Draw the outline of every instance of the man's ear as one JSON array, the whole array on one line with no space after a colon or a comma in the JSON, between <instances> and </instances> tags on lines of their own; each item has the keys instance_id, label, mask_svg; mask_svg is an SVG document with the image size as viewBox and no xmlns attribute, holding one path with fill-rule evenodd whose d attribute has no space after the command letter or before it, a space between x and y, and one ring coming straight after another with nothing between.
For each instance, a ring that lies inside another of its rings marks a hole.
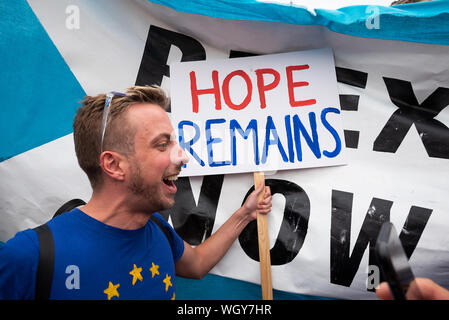
<instances>
[{"instance_id":1,"label":"man's ear","mask_svg":"<svg viewBox=\"0 0 449 320\"><path fill-rule=\"evenodd\" d=\"M125 177L125 172L127 165L126 158L118 153L110 151L104 151L100 156L100 165L104 173L111 178L115 180L123 181Z\"/></svg>"}]
</instances>

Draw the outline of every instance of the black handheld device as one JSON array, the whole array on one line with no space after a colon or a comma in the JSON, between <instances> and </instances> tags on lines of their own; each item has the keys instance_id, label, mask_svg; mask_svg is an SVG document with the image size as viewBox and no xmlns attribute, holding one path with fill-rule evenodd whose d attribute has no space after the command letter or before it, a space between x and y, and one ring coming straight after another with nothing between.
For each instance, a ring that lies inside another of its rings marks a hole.
<instances>
[{"instance_id":1,"label":"black handheld device","mask_svg":"<svg viewBox=\"0 0 449 320\"><path fill-rule=\"evenodd\" d=\"M387 282L391 291L392 295L395 300L406 300L406 293L411 283L415 278L402 245L394 227L391 222L384 222L379 233L375 248L376 255L379 263L379 267L383 276Z\"/></svg>"}]
</instances>

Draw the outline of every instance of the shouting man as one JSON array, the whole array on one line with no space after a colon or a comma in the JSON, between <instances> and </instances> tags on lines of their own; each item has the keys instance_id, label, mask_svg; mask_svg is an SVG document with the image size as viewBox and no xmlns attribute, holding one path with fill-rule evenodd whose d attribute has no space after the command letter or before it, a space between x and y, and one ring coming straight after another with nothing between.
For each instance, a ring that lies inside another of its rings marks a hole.
<instances>
[{"instance_id":1,"label":"shouting man","mask_svg":"<svg viewBox=\"0 0 449 320\"><path fill-rule=\"evenodd\" d=\"M172 207L177 189L174 183L183 165L188 159L173 137L173 129L166 111L168 99L160 87L134 87L127 89L126 94L115 92L84 98L73 123L75 148L79 164L87 175L93 189L92 198L83 206L58 216L46 223L54 239L54 261L49 299L175 299L175 275L192 278L202 278L218 263L248 223L256 218L256 210L265 215L271 210L271 196L269 188L262 186L251 193L241 208L234 212L215 234L194 248L180 238L173 229L157 212ZM36 287L36 276L39 263L39 243L37 233L29 229L19 233L0 248L0 299L34 299L38 293ZM263 199L258 204L259 193L264 193Z\"/></svg>"}]
</instances>

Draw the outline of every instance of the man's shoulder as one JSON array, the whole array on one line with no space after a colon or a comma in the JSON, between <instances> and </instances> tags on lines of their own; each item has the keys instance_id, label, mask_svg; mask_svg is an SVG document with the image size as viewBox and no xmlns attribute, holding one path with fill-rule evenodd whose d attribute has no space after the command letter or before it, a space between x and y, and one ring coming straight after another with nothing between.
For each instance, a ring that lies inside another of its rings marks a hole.
<instances>
[{"instance_id":1,"label":"man's shoulder","mask_svg":"<svg viewBox=\"0 0 449 320\"><path fill-rule=\"evenodd\" d=\"M160 213L156 212L152 214L152 215L148 222L149 223L151 221L158 225L158 227L162 229L161 231L165 234L167 235L167 232L171 234L172 233L177 233L169 223Z\"/></svg>"},{"instance_id":2,"label":"man's shoulder","mask_svg":"<svg viewBox=\"0 0 449 320\"><path fill-rule=\"evenodd\" d=\"M161 222L162 227L167 231L165 233L164 230L161 230L165 235L170 246L172 250L174 261L175 263L179 260L182 255L184 251L184 243L183 239L179 236L175 230L159 213L155 212L150 220L157 219Z\"/></svg>"},{"instance_id":3,"label":"man's shoulder","mask_svg":"<svg viewBox=\"0 0 449 320\"><path fill-rule=\"evenodd\" d=\"M63 230L63 232L67 232L71 229L73 228L77 228L78 224L80 224L81 220L76 218L79 216L79 209L76 208L68 212L66 212L55 217L48 221L47 224L52 232L59 230Z\"/></svg>"},{"instance_id":4,"label":"man's shoulder","mask_svg":"<svg viewBox=\"0 0 449 320\"><path fill-rule=\"evenodd\" d=\"M152 215L152 219L156 218L157 219L162 222L162 223L167 224L169 225L167 221L163 218L161 214L157 212L154 212Z\"/></svg>"},{"instance_id":5,"label":"man's shoulder","mask_svg":"<svg viewBox=\"0 0 449 320\"><path fill-rule=\"evenodd\" d=\"M23 260L27 260L31 259L37 256L39 252L39 247L37 234L34 230L30 229L26 229L26 230L18 232L15 236L7 241L4 245L0 246L0 255L2 258L13 259L19 262Z\"/></svg>"},{"instance_id":6,"label":"man's shoulder","mask_svg":"<svg viewBox=\"0 0 449 320\"><path fill-rule=\"evenodd\" d=\"M32 299L33 295L34 276L36 272L39 258L39 246L36 232L30 228L26 230L19 232L12 238L7 241L4 245L0 246L0 299Z\"/></svg>"}]
</instances>

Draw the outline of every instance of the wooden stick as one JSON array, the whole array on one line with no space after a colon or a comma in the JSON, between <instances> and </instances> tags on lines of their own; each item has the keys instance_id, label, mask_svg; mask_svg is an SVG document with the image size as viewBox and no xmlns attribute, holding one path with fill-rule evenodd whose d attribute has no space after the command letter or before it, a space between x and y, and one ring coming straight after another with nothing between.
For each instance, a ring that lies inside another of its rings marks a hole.
<instances>
[{"instance_id":1,"label":"wooden stick","mask_svg":"<svg viewBox=\"0 0 449 320\"><path fill-rule=\"evenodd\" d=\"M264 300L273 300L272 284L271 269L270 248L268 232L268 216L265 214L261 214L257 213L258 242L259 248L260 266L261 276L262 298ZM263 172L254 172L254 176L255 188L257 189L260 184L265 184ZM262 200L265 192L261 192L259 196L258 201Z\"/></svg>"}]
</instances>

